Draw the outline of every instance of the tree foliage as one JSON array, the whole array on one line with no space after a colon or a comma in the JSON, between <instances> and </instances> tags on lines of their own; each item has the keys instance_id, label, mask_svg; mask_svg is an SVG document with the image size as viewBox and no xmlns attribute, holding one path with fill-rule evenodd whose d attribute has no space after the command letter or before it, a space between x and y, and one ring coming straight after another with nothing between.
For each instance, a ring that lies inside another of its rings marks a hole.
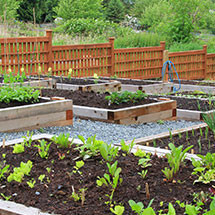
<instances>
[{"instance_id":1,"label":"tree foliage","mask_svg":"<svg viewBox=\"0 0 215 215\"><path fill-rule=\"evenodd\" d=\"M34 20L33 10L34 12L35 10L35 15L36 21L37 23L48 22L54 21L53 20L55 15L56 15L54 11L53 12L53 8L57 6L59 0L22 0L20 6L17 11L18 13L18 18L23 21L28 22L28 21L33 22Z\"/></svg>"},{"instance_id":2,"label":"tree foliage","mask_svg":"<svg viewBox=\"0 0 215 215\"><path fill-rule=\"evenodd\" d=\"M6 17L6 20L15 19L17 16L17 9L18 9L21 2L21 0L0 0L0 19L4 20Z\"/></svg>"},{"instance_id":3,"label":"tree foliage","mask_svg":"<svg viewBox=\"0 0 215 215\"><path fill-rule=\"evenodd\" d=\"M95 19L103 17L102 0L83 0L85 1L79 0L59 0L58 6L55 9L57 16L62 18L65 20L75 19L84 18L91 18Z\"/></svg>"},{"instance_id":4,"label":"tree foliage","mask_svg":"<svg viewBox=\"0 0 215 215\"><path fill-rule=\"evenodd\" d=\"M125 8L122 2L120 1L122 0L110 0L110 1L107 6L106 11L106 18L110 21L112 21L116 23L120 23L124 18L125 14Z\"/></svg>"}]
</instances>

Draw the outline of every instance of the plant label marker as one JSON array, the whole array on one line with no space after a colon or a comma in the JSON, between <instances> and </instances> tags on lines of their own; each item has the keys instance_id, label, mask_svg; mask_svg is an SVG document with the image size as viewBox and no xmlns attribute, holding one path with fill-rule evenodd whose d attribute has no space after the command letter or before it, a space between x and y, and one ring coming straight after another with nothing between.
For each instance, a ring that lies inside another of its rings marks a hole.
<instances>
[{"instance_id":1,"label":"plant label marker","mask_svg":"<svg viewBox=\"0 0 215 215\"><path fill-rule=\"evenodd\" d=\"M5 148L5 142L6 142L4 137L2 147Z\"/></svg>"},{"instance_id":2,"label":"plant label marker","mask_svg":"<svg viewBox=\"0 0 215 215\"><path fill-rule=\"evenodd\" d=\"M148 183L145 184L146 198L149 199L150 199L150 196L149 187Z\"/></svg>"}]
</instances>

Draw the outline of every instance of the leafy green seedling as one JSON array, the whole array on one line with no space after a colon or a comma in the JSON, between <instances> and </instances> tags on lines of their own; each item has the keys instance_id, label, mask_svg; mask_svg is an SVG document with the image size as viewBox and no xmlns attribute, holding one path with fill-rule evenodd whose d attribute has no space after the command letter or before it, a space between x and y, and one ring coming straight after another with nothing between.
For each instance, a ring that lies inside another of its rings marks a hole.
<instances>
[{"instance_id":1,"label":"leafy green seedling","mask_svg":"<svg viewBox=\"0 0 215 215\"><path fill-rule=\"evenodd\" d=\"M59 145L59 147L63 148L67 148L71 147L71 146L73 143L74 138L70 143L69 138L69 133L67 134L62 133L58 136L53 136L52 139L55 143Z\"/></svg>"},{"instance_id":2,"label":"leafy green seedling","mask_svg":"<svg viewBox=\"0 0 215 215\"><path fill-rule=\"evenodd\" d=\"M0 168L0 180L2 180L5 176L3 175L9 172L8 168L9 170L10 165L8 165L4 166L1 170Z\"/></svg>"},{"instance_id":3,"label":"leafy green seedling","mask_svg":"<svg viewBox=\"0 0 215 215\"><path fill-rule=\"evenodd\" d=\"M51 172L51 168L49 167L46 168L46 169L49 174Z\"/></svg>"},{"instance_id":4,"label":"leafy green seedling","mask_svg":"<svg viewBox=\"0 0 215 215\"><path fill-rule=\"evenodd\" d=\"M36 182L37 181L32 178L29 182L28 180L27 183L30 188L34 188Z\"/></svg>"},{"instance_id":5,"label":"leafy green seedling","mask_svg":"<svg viewBox=\"0 0 215 215\"><path fill-rule=\"evenodd\" d=\"M22 162L20 163L20 167L14 167L13 172L14 173L12 173L7 177L7 181L9 182L13 181L13 180L18 182L21 183L24 177L24 175L29 175L30 172L33 165L32 161L28 160L27 163Z\"/></svg>"},{"instance_id":6,"label":"leafy green seedling","mask_svg":"<svg viewBox=\"0 0 215 215\"><path fill-rule=\"evenodd\" d=\"M15 144L13 147L13 153L17 154L22 153L25 151L24 144L22 143L18 144Z\"/></svg>"},{"instance_id":7,"label":"leafy green seedling","mask_svg":"<svg viewBox=\"0 0 215 215\"><path fill-rule=\"evenodd\" d=\"M84 161L77 161L75 166L72 168L74 168L73 173L79 173L81 176L82 172L80 171L80 167L81 169L84 165L85 164Z\"/></svg>"},{"instance_id":8,"label":"leafy green seedling","mask_svg":"<svg viewBox=\"0 0 215 215\"><path fill-rule=\"evenodd\" d=\"M33 141L32 136L33 136L33 132L30 133L28 130L26 136L23 136L23 144L27 147L31 147Z\"/></svg>"},{"instance_id":9,"label":"leafy green seedling","mask_svg":"<svg viewBox=\"0 0 215 215\"><path fill-rule=\"evenodd\" d=\"M123 215L125 209L124 206L117 205L113 208L110 208L110 210L113 214L118 215Z\"/></svg>"},{"instance_id":10,"label":"leafy green seedling","mask_svg":"<svg viewBox=\"0 0 215 215\"><path fill-rule=\"evenodd\" d=\"M35 145L33 146L38 148L38 151L41 158L43 158L47 159L48 157L48 153L51 143L51 141L48 145L47 140L46 142L43 138L42 140L39 140L40 145Z\"/></svg>"},{"instance_id":11,"label":"leafy green seedling","mask_svg":"<svg viewBox=\"0 0 215 215\"><path fill-rule=\"evenodd\" d=\"M2 192L1 195L6 201L9 201L11 198L11 196L5 196Z\"/></svg>"},{"instance_id":12,"label":"leafy green seedling","mask_svg":"<svg viewBox=\"0 0 215 215\"><path fill-rule=\"evenodd\" d=\"M133 148L135 144L134 140L135 140L134 138L130 144L126 144L124 140L121 140L121 144L120 142L121 146L121 150L127 153L128 154L130 154L132 149L133 149Z\"/></svg>"},{"instance_id":13,"label":"leafy green seedling","mask_svg":"<svg viewBox=\"0 0 215 215\"><path fill-rule=\"evenodd\" d=\"M42 183L45 177L45 174L41 174L38 178L38 180Z\"/></svg>"},{"instance_id":14,"label":"leafy green seedling","mask_svg":"<svg viewBox=\"0 0 215 215\"><path fill-rule=\"evenodd\" d=\"M118 149L120 148L110 145L112 144L108 144L104 142L102 143L101 144L99 148L101 154L104 160L109 161L109 162L114 160L118 153Z\"/></svg>"}]
</instances>

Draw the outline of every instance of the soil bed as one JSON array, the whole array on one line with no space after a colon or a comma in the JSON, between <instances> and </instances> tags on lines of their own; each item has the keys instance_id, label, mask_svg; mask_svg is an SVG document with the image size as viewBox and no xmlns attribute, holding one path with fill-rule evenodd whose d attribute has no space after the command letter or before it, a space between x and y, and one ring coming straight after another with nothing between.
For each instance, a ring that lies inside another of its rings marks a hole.
<instances>
[{"instance_id":1,"label":"soil bed","mask_svg":"<svg viewBox=\"0 0 215 215\"><path fill-rule=\"evenodd\" d=\"M86 79L77 78L73 78L69 79L69 78L54 77L54 78L56 81L56 83L70 84L75 85L88 85L100 83L104 83L104 82L97 80L93 81L95 80L90 80L86 78Z\"/></svg>"},{"instance_id":2,"label":"soil bed","mask_svg":"<svg viewBox=\"0 0 215 215\"><path fill-rule=\"evenodd\" d=\"M135 103L130 102L124 103L118 104L120 105L114 104L107 104L109 103L108 100L105 99L105 96L109 95L109 93L100 93L102 94L92 92L72 91L68 90L52 89L42 89L42 95L45 97L63 97L67 99L72 99L74 105L84 106L101 108L110 109L117 109L126 107L130 107L140 105L148 104L157 102L156 100L148 98L146 98L143 100L139 101Z\"/></svg>"},{"instance_id":3,"label":"soil bed","mask_svg":"<svg viewBox=\"0 0 215 215\"><path fill-rule=\"evenodd\" d=\"M136 85L145 85L158 84L162 82L155 81L151 81L149 82L148 80L148 82L144 80L139 80L129 79L111 78L113 79L109 78L102 78L102 77L99 79L104 80L114 80L119 81L123 84Z\"/></svg>"},{"instance_id":4,"label":"soil bed","mask_svg":"<svg viewBox=\"0 0 215 215\"><path fill-rule=\"evenodd\" d=\"M106 164L100 155L84 161L84 165L80 170L83 174L73 173L75 163L74 159L78 157L79 153L73 149L69 149L57 148L56 144L51 144L48 159L42 159L38 154L38 150L36 147L26 148L24 153L18 154L12 154L12 147L0 148L0 154L6 154L5 162L10 165L10 170L14 167L20 166L20 162L26 162L30 160L34 163L29 176L25 176L23 181L19 183L15 181L8 183L6 179L2 179L0 190L5 196L11 196L11 201L42 209L44 211L63 215L74 214L72 215L97 214L112 214L109 209L109 206L104 203L109 200L106 194L110 194L110 187L97 187L96 182L98 176L103 177L104 173L108 173ZM162 209L167 213L168 202L172 202L178 214L183 214L184 211L174 202L179 199L181 202L192 203L193 198L192 194L202 191L207 193L210 186L199 183L192 185L197 176L191 175L193 166L190 161L186 161L185 165L181 167L179 172L175 178L176 183L168 183L164 181L164 174L160 171L168 166L166 159L160 158L156 156L152 156L150 162L152 166L147 167L148 173L144 179L137 173L143 170L138 164L139 158L133 155L123 156L119 152L118 161L118 167L122 168L120 175L123 179L122 184L118 185L113 197L114 204L122 204L125 208L124 215L128 215L133 214L128 203L131 199L137 202L142 201L145 207L151 199L154 199L152 206L157 212L161 209L160 204L161 200L164 203ZM71 187L74 187L76 193L79 193L79 189L83 188L87 189L85 192L85 199L83 207L80 200L75 202L71 196L73 191ZM149 183L150 199L146 199L145 184ZM31 179L36 180L35 186L31 188L25 183ZM46 174L42 183L37 179L42 174ZM209 208L209 199L205 206L202 206L203 209ZM65 154L65 158L61 160L59 156ZM46 168L52 168L49 173ZM1 156L0 161L3 162L3 157ZM38 144L35 141L32 145ZM6 176L10 175L7 172Z\"/></svg>"},{"instance_id":5,"label":"soil bed","mask_svg":"<svg viewBox=\"0 0 215 215\"><path fill-rule=\"evenodd\" d=\"M209 104L209 100L203 100L195 98L186 98L174 96L167 95L161 96L151 96L156 98L160 97L164 97L172 99L170 100L175 100L177 103L177 109L193 110L198 111L208 111L214 109L215 105L215 101L211 101L211 104Z\"/></svg>"},{"instance_id":6,"label":"soil bed","mask_svg":"<svg viewBox=\"0 0 215 215\"><path fill-rule=\"evenodd\" d=\"M194 92L190 91L184 91L180 92L180 91L176 93L171 93L171 95L176 96L186 97L191 98L202 98L213 99L215 98L214 94L210 94L199 91L192 91Z\"/></svg>"},{"instance_id":7,"label":"soil bed","mask_svg":"<svg viewBox=\"0 0 215 215\"><path fill-rule=\"evenodd\" d=\"M208 82L201 80L194 80L196 81L188 80L180 80L181 82L181 84L189 85L193 85L208 86L215 86L215 82ZM172 81L175 83L179 83L179 81L177 80Z\"/></svg>"},{"instance_id":8,"label":"soil bed","mask_svg":"<svg viewBox=\"0 0 215 215\"><path fill-rule=\"evenodd\" d=\"M174 145L178 147L178 146L183 145L184 150L187 146L193 145L193 149L195 154L201 154L205 155L208 153L206 152L215 153L215 137L214 133L210 130L206 131L206 129L204 128L200 130L196 130L185 132L184 132L181 134L173 136L172 138L168 137L157 139L152 142L149 143L149 146L164 148L169 149L167 145L171 142L175 144ZM202 137L201 135L202 133Z\"/></svg>"},{"instance_id":9,"label":"soil bed","mask_svg":"<svg viewBox=\"0 0 215 215\"><path fill-rule=\"evenodd\" d=\"M50 100L41 99L40 98L38 102L34 102L33 99L31 103L31 101L29 102L21 102L15 101L8 103L1 103L0 101L0 109L14 107L27 105L34 104L42 103L46 102L50 102Z\"/></svg>"}]
</instances>

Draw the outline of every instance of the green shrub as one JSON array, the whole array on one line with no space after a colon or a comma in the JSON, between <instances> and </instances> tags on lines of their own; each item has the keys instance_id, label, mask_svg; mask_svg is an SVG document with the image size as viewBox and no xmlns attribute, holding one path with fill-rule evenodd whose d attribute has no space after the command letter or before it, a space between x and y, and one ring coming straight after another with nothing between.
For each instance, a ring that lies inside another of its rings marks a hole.
<instances>
[{"instance_id":1,"label":"green shrub","mask_svg":"<svg viewBox=\"0 0 215 215\"><path fill-rule=\"evenodd\" d=\"M63 24L57 27L55 31L57 32L66 33L73 35L84 35L86 36L91 34L96 35L100 35L111 30L116 30L117 27L118 29L118 25L110 22L99 19L92 19L88 18L84 19L85 18L80 18L78 19L71 19L67 21Z\"/></svg>"}]
</instances>

